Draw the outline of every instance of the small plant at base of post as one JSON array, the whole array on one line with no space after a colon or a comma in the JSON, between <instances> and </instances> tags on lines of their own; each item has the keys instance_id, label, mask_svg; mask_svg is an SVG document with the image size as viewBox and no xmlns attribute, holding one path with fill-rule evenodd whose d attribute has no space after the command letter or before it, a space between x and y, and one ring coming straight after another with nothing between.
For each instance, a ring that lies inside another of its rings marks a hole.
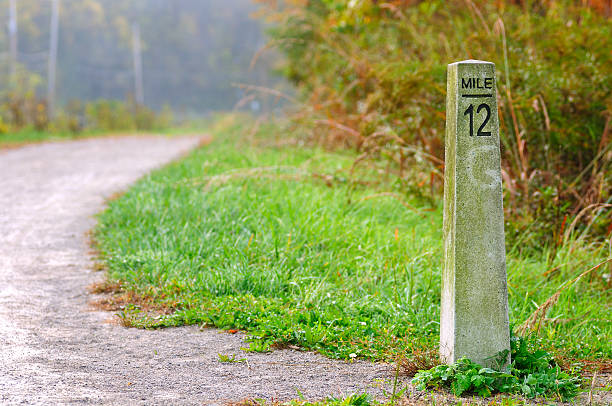
<instances>
[{"instance_id":1,"label":"small plant at base of post","mask_svg":"<svg viewBox=\"0 0 612 406\"><path fill-rule=\"evenodd\" d=\"M572 376L561 370L550 354L543 350L529 351L527 339L514 336L511 341L511 353L512 363L509 373L486 368L465 358L460 359L451 365L440 365L425 371L419 371L411 382L421 390L445 387L450 389L457 396L468 393L474 393L480 396L489 396L496 393L502 393L517 394L532 398L539 396L552 397L565 401L573 399L579 392L581 378ZM504 359L508 354L500 354Z\"/></svg>"}]
</instances>

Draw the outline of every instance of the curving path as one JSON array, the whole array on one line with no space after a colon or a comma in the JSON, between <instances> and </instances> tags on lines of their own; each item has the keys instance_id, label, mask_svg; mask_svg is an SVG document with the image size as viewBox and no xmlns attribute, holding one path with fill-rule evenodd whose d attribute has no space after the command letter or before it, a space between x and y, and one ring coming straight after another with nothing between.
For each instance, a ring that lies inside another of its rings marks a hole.
<instances>
[{"instance_id":1,"label":"curving path","mask_svg":"<svg viewBox=\"0 0 612 406\"><path fill-rule=\"evenodd\" d=\"M152 137L103 138L35 145L0 152L0 404L224 404L246 398L284 399L298 397L297 388L307 397L318 399L330 394L338 395L367 390L377 394L376 381L388 377L389 372L385 366L357 362L353 364L331 361L315 354L288 350L265 354L241 354L241 334L231 335L215 330L189 327L151 331L124 328L110 322L112 314L93 310L86 287L103 276L92 270L93 259L88 246L86 233L95 225L94 215L103 209L106 198L123 189L149 171L180 156L198 145L200 139L193 137L172 138ZM218 353L233 354L248 358L249 363L218 363Z\"/></svg>"}]
</instances>

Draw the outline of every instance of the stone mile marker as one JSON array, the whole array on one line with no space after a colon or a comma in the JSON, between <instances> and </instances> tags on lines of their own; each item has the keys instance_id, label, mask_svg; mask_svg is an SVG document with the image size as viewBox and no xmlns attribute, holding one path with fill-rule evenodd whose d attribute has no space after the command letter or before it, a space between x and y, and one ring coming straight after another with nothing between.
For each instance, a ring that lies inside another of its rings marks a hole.
<instances>
[{"instance_id":1,"label":"stone mile marker","mask_svg":"<svg viewBox=\"0 0 612 406\"><path fill-rule=\"evenodd\" d=\"M446 119L444 195L444 263L442 276L440 352L443 361L449 364L464 356L486 367L502 367L510 361L510 347L502 190L500 156L500 145L494 63L469 59L448 65ZM508 357L499 365L497 354L508 349Z\"/></svg>"}]
</instances>

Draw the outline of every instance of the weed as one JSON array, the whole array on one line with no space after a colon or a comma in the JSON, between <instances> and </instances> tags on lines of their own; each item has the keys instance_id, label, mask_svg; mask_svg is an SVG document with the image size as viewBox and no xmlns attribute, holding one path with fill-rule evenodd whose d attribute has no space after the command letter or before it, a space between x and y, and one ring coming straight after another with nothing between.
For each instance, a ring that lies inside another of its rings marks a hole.
<instances>
[{"instance_id":1,"label":"weed","mask_svg":"<svg viewBox=\"0 0 612 406\"><path fill-rule=\"evenodd\" d=\"M218 352L218 356L219 362L224 363L247 363L248 366L248 362L247 358L237 358L236 354L227 355L219 353Z\"/></svg>"},{"instance_id":2,"label":"weed","mask_svg":"<svg viewBox=\"0 0 612 406\"><path fill-rule=\"evenodd\" d=\"M509 372L505 372L483 367L465 358L460 359L451 365L440 365L428 370L419 372L412 381L420 390L425 390L429 387L438 388L442 386L449 387L456 396L460 396L465 393L474 393L486 397L496 393L509 393L520 394L529 398L538 396L555 397L563 401L571 400L578 394L581 381L581 377L571 376L562 370L554 361L551 355L542 350L530 351L528 347L528 341L518 337L513 337L511 344L511 353L512 363Z\"/></svg>"},{"instance_id":3,"label":"weed","mask_svg":"<svg viewBox=\"0 0 612 406\"><path fill-rule=\"evenodd\" d=\"M244 347L240 349L244 351L249 352L264 353L272 351L271 350L271 343L264 340L258 339L252 337L248 340L249 346L250 347Z\"/></svg>"}]
</instances>

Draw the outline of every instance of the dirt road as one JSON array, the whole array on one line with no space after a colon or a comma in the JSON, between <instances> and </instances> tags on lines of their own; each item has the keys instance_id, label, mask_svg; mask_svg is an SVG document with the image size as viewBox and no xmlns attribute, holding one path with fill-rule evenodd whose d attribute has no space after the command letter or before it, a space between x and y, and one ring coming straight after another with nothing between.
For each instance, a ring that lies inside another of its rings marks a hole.
<instances>
[{"instance_id":1,"label":"dirt road","mask_svg":"<svg viewBox=\"0 0 612 406\"><path fill-rule=\"evenodd\" d=\"M266 354L243 354L241 336L191 327L149 331L124 328L109 322L113 314L93 310L86 287L103 276L94 270L86 234L95 224L94 215L103 209L106 198L123 189L149 171L185 153L198 144L198 138L127 137L95 139L35 145L0 152L0 404L221 404L246 398L296 398L299 390L310 399L362 391L389 374L387 367L363 363L348 364L329 360L314 354L287 350ZM247 363L219 363L218 353L237 355L249 359Z\"/></svg>"}]
</instances>

